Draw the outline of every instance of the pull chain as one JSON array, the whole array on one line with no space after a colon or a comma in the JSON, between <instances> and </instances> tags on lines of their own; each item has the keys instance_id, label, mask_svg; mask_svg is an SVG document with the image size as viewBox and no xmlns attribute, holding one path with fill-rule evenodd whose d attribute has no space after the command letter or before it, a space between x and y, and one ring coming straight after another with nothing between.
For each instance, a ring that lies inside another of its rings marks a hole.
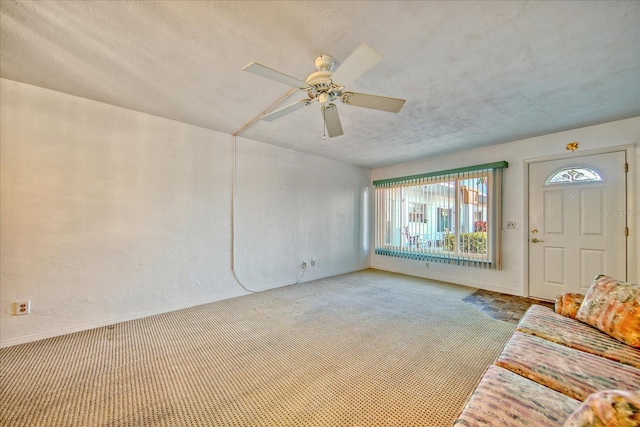
<instances>
[{"instance_id":1,"label":"pull chain","mask_svg":"<svg viewBox=\"0 0 640 427\"><path fill-rule=\"evenodd\" d=\"M325 140L326 140L326 116L325 107L322 108L323 118L323 134L322 139Z\"/></svg>"}]
</instances>

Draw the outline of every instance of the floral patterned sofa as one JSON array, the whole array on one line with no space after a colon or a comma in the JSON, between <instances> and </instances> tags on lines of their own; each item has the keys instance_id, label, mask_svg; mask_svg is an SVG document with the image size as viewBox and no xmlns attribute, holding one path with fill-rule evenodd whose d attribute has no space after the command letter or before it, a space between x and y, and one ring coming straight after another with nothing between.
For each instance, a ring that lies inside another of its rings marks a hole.
<instances>
[{"instance_id":1,"label":"floral patterned sofa","mask_svg":"<svg viewBox=\"0 0 640 427\"><path fill-rule=\"evenodd\" d=\"M585 296L578 294L565 294L557 297L555 311L540 305L532 305L517 325L515 331L494 364L488 368L454 424L460 426L640 426L640 286L622 282L607 276L598 275Z\"/></svg>"}]
</instances>

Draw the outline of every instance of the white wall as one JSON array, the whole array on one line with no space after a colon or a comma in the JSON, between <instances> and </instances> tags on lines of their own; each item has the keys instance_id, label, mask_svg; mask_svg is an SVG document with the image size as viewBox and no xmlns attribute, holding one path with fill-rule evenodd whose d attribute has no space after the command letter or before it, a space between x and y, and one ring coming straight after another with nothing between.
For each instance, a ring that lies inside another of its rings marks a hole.
<instances>
[{"instance_id":1,"label":"white wall","mask_svg":"<svg viewBox=\"0 0 640 427\"><path fill-rule=\"evenodd\" d=\"M229 135L0 78L0 237L0 346L6 346L246 294L234 280L231 270L233 139ZM293 283L301 276L300 261L314 257L318 263L302 280L368 268L368 244L363 197L370 183L369 170L239 138L237 164L236 272L249 289L264 289ZM13 316L13 301L31 300L32 312L25 316Z\"/></svg>"},{"instance_id":2,"label":"white wall","mask_svg":"<svg viewBox=\"0 0 640 427\"><path fill-rule=\"evenodd\" d=\"M251 140L238 138L237 160L236 225L236 272L239 280L250 289L259 290L277 285L292 284L293 278L306 280L335 275L346 271L369 268L369 225L365 214L369 211L370 169L352 167L330 160L311 156L292 150L286 150ZM302 277L301 263L307 261L308 267ZM310 260L315 260L315 267L311 267Z\"/></svg>"},{"instance_id":3,"label":"white wall","mask_svg":"<svg viewBox=\"0 0 640 427\"><path fill-rule=\"evenodd\" d=\"M640 239L635 239L640 225L640 117L528 139L432 158L372 170L372 180L378 180L505 160L509 162L509 167L505 171L503 220L517 222L516 230L503 230L503 271L496 271L434 263L430 263L430 269L425 269L425 262L371 254L371 264L373 268L398 272L477 287L517 295L528 295L526 279L527 267L526 257L527 233L526 214L527 206L527 160L568 154L565 147L568 142L579 141L579 149L574 155L581 155L586 152L611 147L635 145L635 158L628 159L631 167L629 179L629 224L631 231L630 241L633 245L630 251L630 280L640 284L637 267L640 250Z\"/></svg>"}]
</instances>

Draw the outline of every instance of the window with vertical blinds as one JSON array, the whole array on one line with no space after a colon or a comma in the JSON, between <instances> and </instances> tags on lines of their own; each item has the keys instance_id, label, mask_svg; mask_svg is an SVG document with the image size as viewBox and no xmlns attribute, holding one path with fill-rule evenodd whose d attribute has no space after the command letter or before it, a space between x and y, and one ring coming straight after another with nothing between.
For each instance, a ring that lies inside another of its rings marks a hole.
<instances>
[{"instance_id":1,"label":"window with vertical blinds","mask_svg":"<svg viewBox=\"0 0 640 427\"><path fill-rule=\"evenodd\" d=\"M503 169L509 167L506 161L451 170L375 181L375 254L501 270L502 187Z\"/></svg>"}]
</instances>

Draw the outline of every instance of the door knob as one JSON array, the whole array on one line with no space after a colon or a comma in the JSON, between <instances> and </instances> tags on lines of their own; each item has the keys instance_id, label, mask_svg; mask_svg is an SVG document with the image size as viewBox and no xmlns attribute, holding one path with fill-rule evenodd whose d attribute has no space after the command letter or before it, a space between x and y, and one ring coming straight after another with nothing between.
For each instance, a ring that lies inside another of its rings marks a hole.
<instances>
[{"instance_id":1,"label":"door knob","mask_svg":"<svg viewBox=\"0 0 640 427\"><path fill-rule=\"evenodd\" d=\"M532 241L530 242L535 243L539 243L544 241L542 240L540 240L536 238L534 238L530 240Z\"/></svg>"}]
</instances>

